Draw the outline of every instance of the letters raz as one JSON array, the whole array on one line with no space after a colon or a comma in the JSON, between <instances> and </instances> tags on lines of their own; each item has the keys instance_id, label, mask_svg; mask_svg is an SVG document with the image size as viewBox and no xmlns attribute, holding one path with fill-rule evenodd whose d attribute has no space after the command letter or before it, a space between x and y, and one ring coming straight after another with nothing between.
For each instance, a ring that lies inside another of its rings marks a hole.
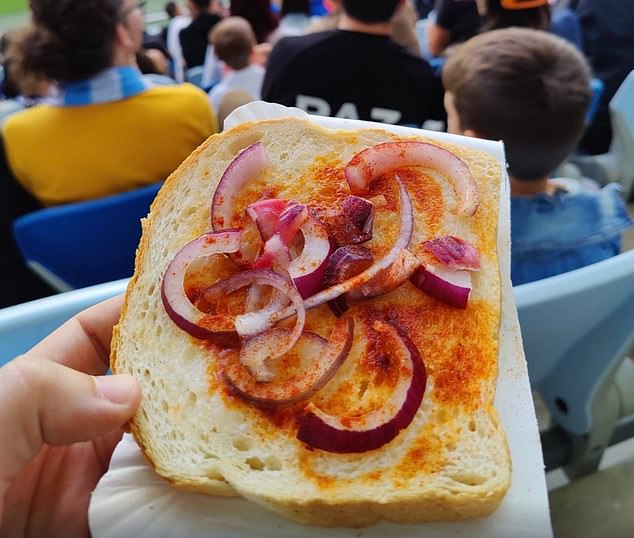
<instances>
[{"instance_id":1,"label":"letters raz","mask_svg":"<svg viewBox=\"0 0 634 538\"><path fill-rule=\"evenodd\" d=\"M333 116L330 104L322 98L298 94L296 98L296 102L295 106L310 114L325 116ZM372 107L370 111L370 116L372 120L390 124L398 124L402 116L401 111L378 107ZM360 119L356 105L345 101L333 117L357 120Z\"/></svg>"}]
</instances>

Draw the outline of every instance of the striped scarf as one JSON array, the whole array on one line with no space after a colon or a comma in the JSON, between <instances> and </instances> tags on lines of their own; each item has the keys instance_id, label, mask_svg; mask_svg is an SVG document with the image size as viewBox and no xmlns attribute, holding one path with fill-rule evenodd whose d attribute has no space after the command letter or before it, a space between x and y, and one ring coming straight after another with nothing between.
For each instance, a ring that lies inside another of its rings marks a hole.
<instances>
[{"instance_id":1,"label":"striped scarf","mask_svg":"<svg viewBox=\"0 0 634 538\"><path fill-rule=\"evenodd\" d=\"M65 107L70 107L106 103L122 100L131 97L151 88L154 84L143 76L136 67L128 66L121 66L105 69L90 79L68 83L62 86L58 95L53 98L53 104Z\"/></svg>"}]
</instances>

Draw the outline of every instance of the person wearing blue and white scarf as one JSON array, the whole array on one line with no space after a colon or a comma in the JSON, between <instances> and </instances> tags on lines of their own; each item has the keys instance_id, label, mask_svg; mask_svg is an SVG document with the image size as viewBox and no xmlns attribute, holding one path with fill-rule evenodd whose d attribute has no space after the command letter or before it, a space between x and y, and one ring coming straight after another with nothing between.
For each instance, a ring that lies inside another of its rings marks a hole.
<instances>
[{"instance_id":1,"label":"person wearing blue and white scarf","mask_svg":"<svg viewBox=\"0 0 634 538\"><path fill-rule=\"evenodd\" d=\"M135 67L134 57L141 45L144 22L142 3L132 0L31 0L32 24L13 44L12 73L18 83L34 87L41 83L54 89L43 102L8 117L3 124L0 140L0 307L37 297L37 286L29 277L13 241L10 227L13 220L26 211L39 207L92 199L125 191L163 180L207 137L218 130L218 124L205 93L190 84L164 86L150 84Z\"/></svg>"},{"instance_id":2,"label":"person wearing blue and white scarf","mask_svg":"<svg viewBox=\"0 0 634 538\"><path fill-rule=\"evenodd\" d=\"M33 25L16 45L16 76L47 80L58 88L58 93L42 104L8 118L3 127L4 146L10 169L20 183L45 206L104 196L165 179L193 149L218 128L216 119L203 92L189 85L162 86L153 84L141 75L134 62L135 53L141 48L144 20L142 3L132 0L32 0Z\"/></svg>"}]
</instances>

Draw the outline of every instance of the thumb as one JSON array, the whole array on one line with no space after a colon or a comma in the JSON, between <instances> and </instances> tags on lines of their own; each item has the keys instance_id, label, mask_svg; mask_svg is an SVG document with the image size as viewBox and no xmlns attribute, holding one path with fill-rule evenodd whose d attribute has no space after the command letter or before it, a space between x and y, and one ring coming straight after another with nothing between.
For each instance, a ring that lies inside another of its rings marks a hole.
<instances>
[{"instance_id":1,"label":"thumb","mask_svg":"<svg viewBox=\"0 0 634 538\"><path fill-rule=\"evenodd\" d=\"M63 445L93 439L119 428L133 416L139 404L141 395L139 386L131 376L106 376L94 377L71 369L53 362L26 355L13 360L0 370L0 480L9 480L31 461L39 452L44 444Z\"/></svg>"}]
</instances>

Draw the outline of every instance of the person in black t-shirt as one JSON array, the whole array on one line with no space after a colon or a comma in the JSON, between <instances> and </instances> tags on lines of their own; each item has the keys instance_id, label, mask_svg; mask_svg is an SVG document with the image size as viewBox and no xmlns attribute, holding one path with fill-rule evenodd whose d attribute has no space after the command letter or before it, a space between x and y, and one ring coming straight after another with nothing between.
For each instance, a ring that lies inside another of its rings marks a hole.
<instances>
[{"instance_id":1,"label":"person in black t-shirt","mask_svg":"<svg viewBox=\"0 0 634 538\"><path fill-rule=\"evenodd\" d=\"M262 88L262 98L267 101L298 107L310 113L353 119L370 120L393 124L420 125L428 119L444 119L443 94L442 85L426 61L393 42L390 37L390 20L399 4L399 0L343 0L343 13L336 30L296 37L287 37L278 42L270 55Z\"/></svg>"},{"instance_id":2,"label":"person in black t-shirt","mask_svg":"<svg viewBox=\"0 0 634 538\"><path fill-rule=\"evenodd\" d=\"M189 0L188 5L193 18L192 22L180 32L179 36L182 50L183 57L188 68L199 66L204 64L206 50L208 43L208 34L215 24L221 20L220 16L211 12L211 0Z\"/></svg>"},{"instance_id":3,"label":"person in black t-shirt","mask_svg":"<svg viewBox=\"0 0 634 538\"><path fill-rule=\"evenodd\" d=\"M609 111L609 102L634 66L634 2L630 0L578 0L576 8L582 31L583 50L591 65L595 77L601 79L605 86L597 112L591 125L580 142L580 150L593 154L608 152L612 137L611 121Z\"/></svg>"},{"instance_id":4,"label":"person in black t-shirt","mask_svg":"<svg viewBox=\"0 0 634 538\"><path fill-rule=\"evenodd\" d=\"M475 0L436 0L435 8L436 16L435 21L430 21L427 26L426 31L429 49L430 53L434 56L439 56L452 44L464 42L479 32L481 20Z\"/></svg>"}]
</instances>

